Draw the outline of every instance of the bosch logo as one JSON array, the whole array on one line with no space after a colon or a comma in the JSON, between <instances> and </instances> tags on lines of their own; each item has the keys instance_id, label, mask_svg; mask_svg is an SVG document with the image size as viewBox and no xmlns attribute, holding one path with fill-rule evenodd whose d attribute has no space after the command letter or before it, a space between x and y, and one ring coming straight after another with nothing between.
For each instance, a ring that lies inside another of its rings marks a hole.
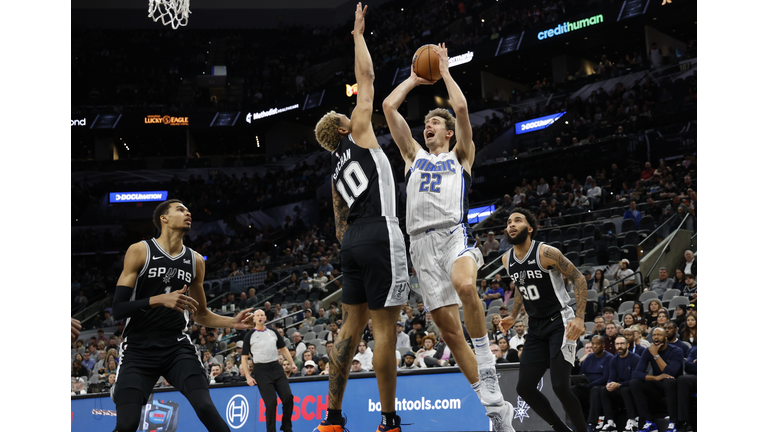
<instances>
[{"instance_id":1,"label":"bosch logo","mask_svg":"<svg viewBox=\"0 0 768 432\"><path fill-rule=\"evenodd\" d=\"M248 417L249 409L249 405L247 400L243 395L237 394L230 399L227 405L226 412L226 420L229 426L235 429L238 429L245 425Z\"/></svg>"}]
</instances>

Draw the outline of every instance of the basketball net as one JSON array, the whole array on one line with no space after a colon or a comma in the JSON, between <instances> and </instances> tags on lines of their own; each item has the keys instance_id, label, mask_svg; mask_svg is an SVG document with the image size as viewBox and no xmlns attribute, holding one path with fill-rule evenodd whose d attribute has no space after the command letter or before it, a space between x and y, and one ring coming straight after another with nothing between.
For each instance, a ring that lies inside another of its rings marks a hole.
<instances>
[{"instance_id":1,"label":"basketball net","mask_svg":"<svg viewBox=\"0 0 768 432\"><path fill-rule=\"evenodd\" d=\"M161 19L163 25L171 25L174 30L181 26L186 26L190 11L189 6L190 0L149 0L148 16L156 22Z\"/></svg>"}]
</instances>

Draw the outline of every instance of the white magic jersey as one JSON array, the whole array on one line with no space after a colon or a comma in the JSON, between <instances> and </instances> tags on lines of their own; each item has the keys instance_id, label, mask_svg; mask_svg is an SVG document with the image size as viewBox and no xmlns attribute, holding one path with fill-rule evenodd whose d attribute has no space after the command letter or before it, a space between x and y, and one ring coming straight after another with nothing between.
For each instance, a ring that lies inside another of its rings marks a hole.
<instances>
[{"instance_id":1,"label":"white magic jersey","mask_svg":"<svg viewBox=\"0 0 768 432\"><path fill-rule=\"evenodd\" d=\"M406 230L409 235L417 234L432 228L449 228L461 223L466 223L468 208L468 197L467 192L471 184L471 175L464 170L453 151L443 153L436 155L420 149L415 156L414 161L406 177Z\"/></svg>"}]
</instances>

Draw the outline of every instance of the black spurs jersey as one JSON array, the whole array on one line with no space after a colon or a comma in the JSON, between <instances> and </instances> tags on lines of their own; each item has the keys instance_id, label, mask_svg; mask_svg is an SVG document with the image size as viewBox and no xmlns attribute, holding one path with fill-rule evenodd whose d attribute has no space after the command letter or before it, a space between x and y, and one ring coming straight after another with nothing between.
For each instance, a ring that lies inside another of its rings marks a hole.
<instances>
[{"instance_id":1,"label":"black spurs jersey","mask_svg":"<svg viewBox=\"0 0 768 432\"><path fill-rule=\"evenodd\" d=\"M360 147L354 143L351 134L343 137L336 151L332 152L332 165L334 169L332 181L338 194L345 200L349 210L348 223L351 224L356 218L371 217L387 217L396 218L396 186L392 169L388 159L382 149L368 149Z\"/></svg>"},{"instance_id":2,"label":"black spurs jersey","mask_svg":"<svg viewBox=\"0 0 768 432\"><path fill-rule=\"evenodd\" d=\"M523 260L518 260L512 247L507 254L507 270L508 274L521 294L526 312L530 317L542 319L550 318L566 307L570 298L566 290L561 274L556 269L545 269L540 262L540 249L545 244L532 239L530 248Z\"/></svg>"},{"instance_id":3,"label":"black spurs jersey","mask_svg":"<svg viewBox=\"0 0 768 432\"><path fill-rule=\"evenodd\" d=\"M143 241L147 248L147 253L145 263L138 275L135 284L133 293L130 300L136 300L164 294L182 289L186 284L190 288L195 275L195 252L183 245L181 253L172 258L157 242L154 238L149 241ZM178 330L180 332L186 329L189 321L189 315L187 311L181 312L162 306L158 306L147 310L128 318L122 335L169 331ZM189 291L185 294L189 296Z\"/></svg>"}]
</instances>

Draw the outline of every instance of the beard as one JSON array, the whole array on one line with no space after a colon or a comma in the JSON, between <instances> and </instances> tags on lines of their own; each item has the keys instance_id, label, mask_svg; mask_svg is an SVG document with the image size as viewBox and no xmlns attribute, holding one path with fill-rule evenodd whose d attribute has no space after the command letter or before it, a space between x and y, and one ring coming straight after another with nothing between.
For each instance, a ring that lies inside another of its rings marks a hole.
<instances>
[{"instance_id":1,"label":"beard","mask_svg":"<svg viewBox=\"0 0 768 432\"><path fill-rule=\"evenodd\" d=\"M505 235L507 242L513 245L519 245L525 243L528 238L529 234L530 233L526 230L516 233L515 237L511 237L507 231L505 231Z\"/></svg>"}]
</instances>

